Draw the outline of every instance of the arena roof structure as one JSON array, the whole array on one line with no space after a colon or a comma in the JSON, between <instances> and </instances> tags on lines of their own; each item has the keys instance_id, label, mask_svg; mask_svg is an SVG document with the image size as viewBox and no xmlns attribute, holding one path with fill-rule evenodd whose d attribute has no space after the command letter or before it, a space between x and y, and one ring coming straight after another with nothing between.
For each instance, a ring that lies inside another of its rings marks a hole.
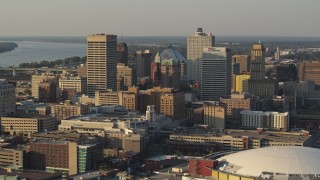
<instances>
[{"instance_id":1,"label":"arena roof structure","mask_svg":"<svg viewBox=\"0 0 320 180\"><path fill-rule=\"evenodd\" d=\"M287 177L300 175L304 175L316 177L320 177L320 149L306 147L286 146L280 146L276 147L268 147L262 148L243 151L228 155L222 157L218 159L219 163L218 170L226 172L232 174L251 177L257 177L269 179L269 176L282 176Z\"/></svg>"}]
</instances>

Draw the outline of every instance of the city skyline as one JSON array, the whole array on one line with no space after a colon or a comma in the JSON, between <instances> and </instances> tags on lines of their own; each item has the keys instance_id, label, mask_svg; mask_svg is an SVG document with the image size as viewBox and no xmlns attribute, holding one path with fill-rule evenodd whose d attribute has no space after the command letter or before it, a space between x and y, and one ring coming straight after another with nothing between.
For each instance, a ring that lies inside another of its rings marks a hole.
<instances>
[{"instance_id":1,"label":"city skyline","mask_svg":"<svg viewBox=\"0 0 320 180\"><path fill-rule=\"evenodd\" d=\"M0 36L84 36L94 33L102 33L115 34L127 36L142 36L140 35L152 36L156 35L165 36L187 35L192 34L195 28L202 27L208 32L212 32L215 36L320 36L320 26L317 22L317 8L320 4L320 2L315 0L309 0L308 3L298 0L291 0L273 1L266 3L262 3L262 1L246 0L239 1L235 0L221 1L215 1L203 0L199 3L191 0L187 0L183 1L183 6L179 0L169 1L170 0L155 1L140 0L132 2L110 0L106 1L98 0L88 2L83 0L55 1L45 2L38 0L31 0L26 2L17 1L1 0L4 5L0 7L0 20L1 26Z\"/></svg>"}]
</instances>

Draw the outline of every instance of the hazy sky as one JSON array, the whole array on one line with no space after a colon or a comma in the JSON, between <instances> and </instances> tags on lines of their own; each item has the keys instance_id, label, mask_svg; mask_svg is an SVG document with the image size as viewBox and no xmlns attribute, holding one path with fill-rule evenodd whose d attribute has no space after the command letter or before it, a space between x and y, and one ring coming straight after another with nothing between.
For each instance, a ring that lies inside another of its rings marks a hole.
<instances>
[{"instance_id":1,"label":"hazy sky","mask_svg":"<svg viewBox=\"0 0 320 180\"><path fill-rule=\"evenodd\" d=\"M231 35L250 36L259 35L272 36L276 35L291 36L320 36L320 0L0 0L0 36L51 36L82 36L99 32L110 33L127 36L138 35L186 35L193 34L197 27L203 27L205 32L211 32L218 36Z\"/></svg>"}]
</instances>

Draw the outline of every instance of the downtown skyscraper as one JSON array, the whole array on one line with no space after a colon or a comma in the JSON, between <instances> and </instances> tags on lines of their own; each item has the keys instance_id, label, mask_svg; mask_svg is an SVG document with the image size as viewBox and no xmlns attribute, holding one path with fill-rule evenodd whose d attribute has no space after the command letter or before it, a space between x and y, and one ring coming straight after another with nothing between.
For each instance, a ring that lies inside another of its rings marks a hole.
<instances>
[{"instance_id":1,"label":"downtown skyscraper","mask_svg":"<svg viewBox=\"0 0 320 180\"><path fill-rule=\"evenodd\" d=\"M188 62L187 67L188 80L195 81L200 81L201 77L201 59L204 46L205 47L214 47L215 45L215 36L214 36L210 33L204 33L202 29L203 28L198 28L196 33L194 35L188 36L187 41L187 58Z\"/></svg>"},{"instance_id":2,"label":"downtown skyscraper","mask_svg":"<svg viewBox=\"0 0 320 180\"><path fill-rule=\"evenodd\" d=\"M260 97L262 99L271 97L278 93L278 83L276 80L270 79L266 79L265 76L265 54L266 50L264 46L261 42L258 43L253 45L253 47L251 51L251 72L250 78L248 81L248 91L253 94Z\"/></svg>"},{"instance_id":3,"label":"downtown skyscraper","mask_svg":"<svg viewBox=\"0 0 320 180\"><path fill-rule=\"evenodd\" d=\"M117 88L117 59L116 61L117 55L117 35L96 34L87 36L87 92L90 97L94 97L96 90L102 90L111 89L116 92Z\"/></svg>"},{"instance_id":4,"label":"downtown skyscraper","mask_svg":"<svg viewBox=\"0 0 320 180\"><path fill-rule=\"evenodd\" d=\"M203 48L203 53L201 63L201 100L218 100L222 97L230 96L231 92L231 61L232 63L231 56L231 49L224 47L210 47L206 48Z\"/></svg>"},{"instance_id":5,"label":"downtown skyscraper","mask_svg":"<svg viewBox=\"0 0 320 180\"><path fill-rule=\"evenodd\" d=\"M251 78L249 79L256 80L264 80L265 78L265 54L266 50L263 44L261 43L257 44L254 44L252 49L251 52Z\"/></svg>"}]
</instances>

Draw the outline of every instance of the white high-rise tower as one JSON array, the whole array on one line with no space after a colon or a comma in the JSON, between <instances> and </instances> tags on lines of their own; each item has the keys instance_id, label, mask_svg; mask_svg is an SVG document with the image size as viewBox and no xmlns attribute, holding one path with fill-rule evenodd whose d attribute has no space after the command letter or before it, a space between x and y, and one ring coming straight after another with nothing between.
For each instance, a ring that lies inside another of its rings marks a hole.
<instances>
[{"instance_id":1,"label":"white high-rise tower","mask_svg":"<svg viewBox=\"0 0 320 180\"><path fill-rule=\"evenodd\" d=\"M188 59L187 68L188 80L196 81L200 81L201 79L201 59L204 46L205 47L214 47L215 45L215 36L214 36L210 33L204 33L202 29L203 28L198 28L196 33L194 35L188 36L187 43L187 61Z\"/></svg>"}]
</instances>

